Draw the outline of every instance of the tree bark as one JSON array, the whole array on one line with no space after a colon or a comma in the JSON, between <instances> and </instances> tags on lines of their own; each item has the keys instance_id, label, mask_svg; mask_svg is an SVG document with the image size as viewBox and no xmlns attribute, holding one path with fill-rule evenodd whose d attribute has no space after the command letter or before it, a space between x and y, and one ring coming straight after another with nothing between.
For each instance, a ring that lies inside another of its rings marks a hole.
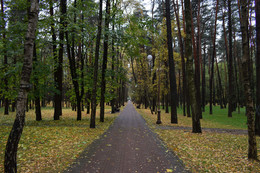
<instances>
[{"instance_id":1,"label":"tree bark","mask_svg":"<svg viewBox=\"0 0 260 173\"><path fill-rule=\"evenodd\" d=\"M248 68L250 61L249 52L249 48L248 27L248 16L247 12L248 2L247 0L241 0L241 22L242 42L242 68L244 90L246 103L246 112L248 128L248 141L249 145L248 152L248 159L258 160L257 159L257 148L256 141L255 130L254 113L255 115L254 108L251 86L250 85L250 80Z\"/></svg>"},{"instance_id":2,"label":"tree bark","mask_svg":"<svg viewBox=\"0 0 260 173\"><path fill-rule=\"evenodd\" d=\"M201 133L201 129L199 113L200 113L197 106L195 82L194 81L193 63L192 52L192 34L191 27L192 29L191 16L192 18L191 13L190 0L184 0L185 8L185 13L186 29L185 48L185 56L187 59L186 65L187 75L187 83L188 93L190 98L192 111L192 132L195 133Z\"/></svg>"},{"instance_id":3,"label":"tree bark","mask_svg":"<svg viewBox=\"0 0 260 173\"><path fill-rule=\"evenodd\" d=\"M170 83L170 93L171 115L171 123L178 123L177 118L177 111L176 107L177 103L175 97L176 99L177 93L176 80L175 69L175 65L173 56L172 37L171 25L170 6L170 0L166 0L166 17L167 35L168 54L169 65Z\"/></svg>"},{"instance_id":4,"label":"tree bark","mask_svg":"<svg viewBox=\"0 0 260 173\"><path fill-rule=\"evenodd\" d=\"M211 62L211 66L210 81L210 114L214 113L213 112L212 107L212 105L214 101L213 96L214 98L213 94L214 96L213 90L214 74L214 63L216 55L216 43L215 45L216 39L216 33L217 19L218 7L218 3L219 1L217 0L216 5L215 20L214 31L213 46L213 50Z\"/></svg>"},{"instance_id":5,"label":"tree bark","mask_svg":"<svg viewBox=\"0 0 260 173\"><path fill-rule=\"evenodd\" d=\"M228 77L229 85L228 102L228 117L232 117L232 112L234 111L234 107L235 96L236 98L234 91L235 93L234 84L234 79L233 68L233 64L232 45L232 28L231 5L231 0L228 0L228 20L229 38L229 48L228 65Z\"/></svg>"},{"instance_id":6,"label":"tree bark","mask_svg":"<svg viewBox=\"0 0 260 173\"><path fill-rule=\"evenodd\" d=\"M69 43L68 30L66 30L65 35L66 35L67 45L67 51L69 62L71 72L72 82L73 84L76 97L77 115L77 120L81 120L82 117L81 112L81 106L82 94L80 95L79 87L78 76L77 72L76 71L75 53L75 32L73 29L72 34L72 47ZM76 24L76 14L74 14L74 24ZM75 0L74 3L74 8L76 8L77 1ZM83 57L79 57L80 59ZM71 51L70 50L71 47Z\"/></svg>"},{"instance_id":7,"label":"tree bark","mask_svg":"<svg viewBox=\"0 0 260 173\"><path fill-rule=\"evenodd\" d=\"M41 121L42 119L41 111L40 98L39 85L38 87L39 83L39 79L36 73L34 77L35 77L34 81L35 80L34 88L35 100L35 107L36 121ZM34 70L36 65L37 67L38 62L37 57L36 47L36 43L34 43L33 58L34 65L33 68Z\"/></svg>"},{"instance_id":8,"label":"tree bark","mask_svg":"<svg viewBox=\"0 0 260 173\"><path fill-rule=\"evenodd\" d=\"M95 124L96 110L96 104L97 86L98 78L97 80L98 74L98 65L99 55L100 43L102 28L102 0L100 0L99 5L99 14L98 27L98 31L96 41L95 58L94 66L93 83L92 93L91 104L91 113L90 128L95 128Z\"/></svg>"},{"instance_id":9,"label":"tree bark","mask_svg":"<svg viewBox=\"0 0 260 173\"><path fill-rule=\"evenodd\" d=\"M24 61L22 70L21 75L20 88L17 99L17 111L15 120L6 145L5 154L4 169L5 173L16 173L17 171L17 153L18 145L23 129L25 121L25 110L27 99L28 92L30 89L30 77L32 69L33 48L34 44L36 30L37 26L39 9L39 4L38 0L30 0L30 7L28 10L28 26L25 39L24 54Z\"/></svg>"},{"instance_id":10,"label":"tree bark","mask_svg":"<svg viewBox=\"0 0 260 173\"><path fill-rule=\"evenodd\" d=\"M255 129L256 127L256 133L259 137L260 135L260 0L255 0L255 4L256 18L256 53L256 113L255 118L256 123Z\"/></svg>"},{"instance_id":11,"label":"tree bark","mask_svg":"<svg viewBox=\"0 0 260 173\"><path fill-rule=\"evenodd\" d=\"M104 122L104 118L105 100L106 82L105 76L107 67L108 48L109 30L110 12L110 0L107 0L106 5L106 10L105 25L105 29L104 46L103 58L102 71L101 88L101 92L100 109L100 122Z\"/></svg>"},{"instance_id":12,"label":"tree bark","mask_svg":"<svg viewBox=\"0 0 260 173\"><path fill-rule=\"evenodd\" d=\"M55 66L54 77L56 90L58 90L58 93L55 93L54 98L54 120L59 120L59 116L62 115L62 108L61 104L62 100L62 88L63 70L62 66L63 62L63 47L64 35L65 21L64 16L66 13L66 0L60 0L60 9L61 15L60 20L59 39L60 42L59 47L59 54L57 57L56 48L57 48L56 43L56 36L54 26L54 22L51 23L52 38L53 44L53 54L55 61ZM51 1L50 5L50 13L52 17L53 15L53 9L52 4L53 6L53 1Z\"/></svg>"},{"instance_id":13,"label":"tree bark","mask_svg":"<svg viewBox=\"0 0 260 173\"><path fill-rule=\"evenodd\" d=\"M4 67L4 71L7 71L8 60L7 59L7 47L6 42L7 44L6 37L5 21L4 18L5 17L4 10L4 4L3 0L1 0L1 11L2 23L2 27L1 25L3 32L2 36L3 42L3 47L4 59L3 63ZM5 107L4 111L4 115L8 115L9 113L9 100L7 96L5 94L4 96L4 103ZM6 77L4 77L4 81L5 89L6 93L8 90L8 78Z\"/></svg>"},{"instance_id":14,"label":"tree bark","mask_svg":"<svg viewBox=\"0 0 260 173\"><path fill-rule=\"evenodd\" d=\"M182 94L183 100L183 115L186 116L186 105L185 107L186 101L186 95L187 91L186 80L186 75L185 64L184 51L182 38L181 33L180 25L179 16L177 12L175 1L176 0L173 0L174 5L174 9L176 17L177 24L178 30L178 39L180 50L181 57L182 69L182 81L183 91L182 89L183 95Z\"/></svg>"}]
</instances>

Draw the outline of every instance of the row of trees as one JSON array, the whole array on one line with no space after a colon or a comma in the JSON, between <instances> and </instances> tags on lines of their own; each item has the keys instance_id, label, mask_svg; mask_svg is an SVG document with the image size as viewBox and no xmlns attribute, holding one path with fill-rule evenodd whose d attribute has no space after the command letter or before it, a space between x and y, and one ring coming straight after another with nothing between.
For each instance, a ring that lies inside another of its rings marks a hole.
<instances>
[{"instance_id":1,"label":"row of trees","mask_svg":"<svg viewBox=\"0 0 260 173\"><path fill-rule=\"evenodd\" d=\"M105 102L111 106L111 113L115 113L126 100L128 95L127 66L126 51L127 47L126 42L128 36L124 32L131 17L132 13L123 14L123 12L126 6L133 6L131 2L124 3L118 0L107 0L105 6L105 11L103 11L103 0L98 3L93 1L77 0L72 1L62 0L58 1L46 0L40 2L37 0L13 0L7 1L1 0L1 37L0 44L1 48L0 75L1 80L0 93L0 106L4 106L4 114L9 114L9 108L12 104L12 111L16 111L16 118L6 146L5 157L5 172L17 172L16 161L17 149L24 125L26 106L35 104L36 121L42 120L41 112L41 108L53 103L54 111L54 120L59 120L62 115L62 107L71 105L73 110L77 110L77 120L81 120L84 107L87 107L87 114L91 113L90 128L95 128L96 112L97 104L100 104L100 121L104 123Z\"/></svg>"},{"instance_id":2,"label":"row of trees","mask_svg":"<svg viewBox=\"0 0 260 173\"><path fill-rule=\"evenodd\" d=\"M77 119L81 120L81 111L84 105L87 107L87 112L90 113L90 102L95 98L99 101L104 102L104 97L106 102L113 100L113 108L112 112L115 112L116 108L123 104L121 100L125 100L127 95L125 63L122 45L118 40L122 37L120 25L123 25L123 16L119 1L108 2L108 11L102 15L102 11L98 12L98 5L92 1L55 1L47 0L40 3L40 10L38 30L34 45L33 69L31 79L32 89L29 93L27 103L30 105L34 104L36 111L36 119L41 121L41 113L40 108L52 103L54 107L54 120L58 120L62 113L62 107L70 105L77 111ZM5 114L8 114L10 105L12 105L12 111L14 111L17 99L19 81L23 59L22 53L26 27L26 23L28 22L26 1L22 0L18 1L2 1L2 24L1 55L1 80L6 82L1 83L0 98L0 106L4 106ZM110 21L103 27L102 19L105 15L106 21ZM95 92L91 91L94 84L96 84L97 88ZM99 93L92 97L92 92ZM100 59L99 63L95 64L97 59ZM98 21L98 13L100 16ZM99 56L103 54L103 58ZM111 8L111 15L109 10ZM97 33L98 29L101 31ZM110 7L111 2L112 8Z\"/></svg>"},{"instance_id":3,"label":"row of trees","mask_svg":"<svg viewBox=\"0 0 260 173\"><path fill-rule=\"evenodd\" d=\"M152 1L152 10L151 15L141 15L137 12L135 15L138 24L131 24L142 30L140 23L146 23L145 32L139 31L140 37L145 41L137 43L135 54L135 59L131 57L132 75L133 80L132 87L133 91L131 96L139 108L142 103L147 109L149 106L152 112L159 110L162 103L166 108L166 112L169 112L169 105L171 108L171 123L178 123L176 108L182 106L183 116L192 117L192 132L197 133L201 133L200 119L202 119L202 112L205 111L205 106L209 105L209 114L214 114L213 106L219 106L228 109L228 117L232 117L232 113L236 111L240 112L240 107L246 107L249 141L249 150L248 157L251 159L257 159L256 139L255 134L260 135L260 126L258 105L259 103L259 56L258 19L258 1L240 0L219 0L215 1L207 0L175 0L167 1ZM151 61L148 57L152 57Z\"/></svg>"}]
</instances>

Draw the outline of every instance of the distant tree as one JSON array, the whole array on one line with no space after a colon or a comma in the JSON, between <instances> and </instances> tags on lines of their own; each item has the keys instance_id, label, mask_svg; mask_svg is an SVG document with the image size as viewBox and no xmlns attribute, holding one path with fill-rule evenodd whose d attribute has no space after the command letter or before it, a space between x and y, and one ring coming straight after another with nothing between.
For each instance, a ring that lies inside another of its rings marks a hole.
<instances>
[{"instance_id":1,"label":"distant tree","mask_svg":"<svg viewBox=\"0 0 260 173\"><path fill-rule=\"evenodd\" d=\"M39 4L38 0L32 0L28 1L30 5L28 9L28 26L26 35L25 39L24 50L24 61L21 76L20 84L20 88L17 100L17 111L15 120L6 145L5 155L4 168L5 173L16 173L17 171L17 153L18 145L23 129L25 121L25 110L27 98L28 91L30 90L30 77L32 69L33 48L35 37L37 27L38 19L39 8Z\"/></svg>"}]
</instances>

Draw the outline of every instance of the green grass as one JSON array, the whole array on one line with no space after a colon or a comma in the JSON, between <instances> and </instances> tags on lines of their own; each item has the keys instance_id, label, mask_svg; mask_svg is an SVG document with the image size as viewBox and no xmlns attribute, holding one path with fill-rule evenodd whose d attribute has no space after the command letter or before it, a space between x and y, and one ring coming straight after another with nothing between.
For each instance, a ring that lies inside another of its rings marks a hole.
<instances>
[{"instance_id":1,"label":"green grass","mask_svg":"<svg viewBox=\"0 0 260 173\"><path fill-rule=\"evenodd\" d=\"M214 106L213 109L213 113L211 116L209 113L209 106L205 106L205 113L204 111L202 115L203 119L201 121L201 126L207 128L213 128L234 129L247 129L247 118L245 115L245 108L240 108L240 113L236 112L233 112L233 116L232 117L228 117L228 109L222 109L221 110L219 106ZM165 113L165 110L163 110L161 105L162 119L162 125L177 126L186 126L191 127L192 123L191 121L192 121L190 117L185 117L184 118L182 109L180 108L177 109L178 119L178 124L171 124L170 122L171 116L170 118L170 113L168 114ZM150 114L150 112L147 108L147 112L145 109L140 109L140 111L145 113ZM152 119L153 117L156 122L156 116L152 116ZM169 108L169 112L171 110L170 106Z\"/></svg>"},{"instance_id":2,"label":"green grass","mask_svg":"<svg viewBox=\"0 0 260 173\"><path fill-rule=\"evenodd\" d=\"M76 121L76 112L69 109L63 109L63 114L59 121L54 121L53 116L54 110L48 107L42 109L42 116L43 120L39 122L35 121L35 114L33 109L26 113L26 120L25 125L21 139L19 143L17 156L18 168L18 172L63 172L80 154L84 149L107 130L117 116L119 114L110 114L108 110L105 111L105 123L99 123L99 109L97 109L96 129L89 129L90 119L90 114L86 115L86 111L82 112L82 121ZM10 132L15 116L15 112L10 112L10 115L3 115L3 107L0 110L0 172L4 172L4 154L6 142Z\"/></svg>"}]
</instances>

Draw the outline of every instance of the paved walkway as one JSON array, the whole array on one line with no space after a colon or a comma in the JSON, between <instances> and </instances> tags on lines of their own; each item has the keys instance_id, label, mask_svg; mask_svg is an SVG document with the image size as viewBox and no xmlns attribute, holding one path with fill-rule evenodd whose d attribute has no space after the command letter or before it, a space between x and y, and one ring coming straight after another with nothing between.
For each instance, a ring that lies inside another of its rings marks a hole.
<instances>
[{"instance_id":1,"label":"paved walkway","mask_svg":"<svg viewBox=\"0 0 260 173\"><path fill-rule=\"evenodd\" d=\"M71 167L65 172L67 173L71 172L78 173L133 173L155 173L160 172L160 173L169 172L187 172L182 163L175 154L167 150L157 136L157 135L152 132L146 124L144 120L136 111L132 103L128 101L128 104L105 134L99 139L93 142L82 154Z\"/></svg>"}]
</instances>

